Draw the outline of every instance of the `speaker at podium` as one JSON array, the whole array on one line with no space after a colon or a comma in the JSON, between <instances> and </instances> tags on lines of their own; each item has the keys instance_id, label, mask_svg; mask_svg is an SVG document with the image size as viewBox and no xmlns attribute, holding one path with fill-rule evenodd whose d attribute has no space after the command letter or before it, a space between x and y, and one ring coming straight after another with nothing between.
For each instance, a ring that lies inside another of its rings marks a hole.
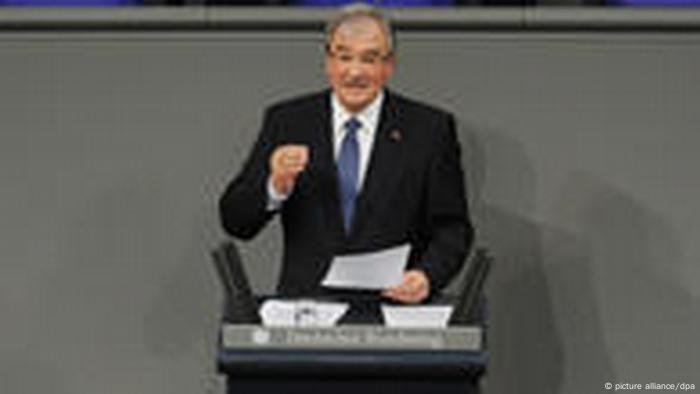
<instances>
[{"instance_id":1,"label":"speaker at podium","mask_svg":"<svg viewBox=\"0 0 700 394\"><path fill-rule=\"evenodd\" d=\"M440 394L444 393L479 394L479 383L486 370L489 354L486 344L483 288L493 260L485 249L477 249L467 265L459 292L455 295L431 299L432 303L453 305L453 311L447 328L404 327L388 327L375 319L352 321L332 327L304 326L264 326L259 312L261 301L275 297L257 296L253 293L236 245L230 241L222 244L212 252L213 261L225 296L217 358L218 371L226 376L228 393L285 393L316 392L365 394L370 393ZM367 303L379 304L378 299L370 299Z\"/></svg>"}]
</instances>

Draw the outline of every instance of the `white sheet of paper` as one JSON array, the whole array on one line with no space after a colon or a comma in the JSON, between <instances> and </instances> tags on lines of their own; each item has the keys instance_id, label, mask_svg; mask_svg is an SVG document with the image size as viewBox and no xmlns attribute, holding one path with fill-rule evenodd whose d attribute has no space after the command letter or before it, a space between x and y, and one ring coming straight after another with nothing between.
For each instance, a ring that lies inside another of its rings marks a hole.
<instances>
[{"instance_id":1,"label":"white sheet of paper","mask_svg":"<svg viewBox=\"0 0 700 394\"><path fill-rule=\"evenodd\" d=\"M382 305L381 308L384 321L386 326L390 327L407 328L411 327L416 328L446 328L453 311L453 306L447 305L423 305L417 306L395 305Z\"/></svg>"},{"instance_id":2,"label":"white sheet of paper","mask_svg":"<svg viewBox=\"0 0 700 394\"><path fill-rule=\"evenodd\" d=\"M322 285L328 287L378 290L397 285L401 283L403 275L407 262L410 250L410 245L406 244L400 246L389 248L377 252L337 256L333 260L330 268L322 282Z\"/></svg>"},{"instance_id":3,"label":"white sheet of paper","mask_svg":"<svg viewBox=\"0 0 700 394\"><path fill-rule=\"evenodd\" d=\"M272 299L264 302L260 309L260 313L264 326L271 327L330 327L335 326L337 322L346 312L350 304L338 302L322 302L310 300L280 300Z\"/></svg>"}]
</instances>

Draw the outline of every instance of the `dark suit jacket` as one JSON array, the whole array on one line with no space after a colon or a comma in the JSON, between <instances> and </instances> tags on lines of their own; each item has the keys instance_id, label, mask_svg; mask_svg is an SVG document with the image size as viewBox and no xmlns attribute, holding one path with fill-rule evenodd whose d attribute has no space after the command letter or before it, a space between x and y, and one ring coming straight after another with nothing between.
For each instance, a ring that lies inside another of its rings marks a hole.
<instances>
[{"instance_id":1,"label":"dark suit jacket","mask_svg":"<svg viewBox=\"0 0 700 394\"><path fill-rule=\"evenodd\" d=\"M330 90L276 104L266 111L261 133L241 172L228 187L220 201L220 213L223 226L230 235L246 240L256 235L275 214L266 210L268 200L267 189L269 156L278 145L290 143L307 145L311 151L307 169L297 179L293 192L281 208L284 246L283 264L278 291L285 296L311 296L324 294L320 284L334 255L375 250L409 242L413 246L408 267L423 269L428 276L433 290L443 287L462 265L471 245L473 232L468 215L464 181L454 119L451 114L405 98L391 92L386 92L372 154L361 192L358 197L354 220L350 231L347 235L343 227L333 150Z\"/></svg>"}]
</instances>

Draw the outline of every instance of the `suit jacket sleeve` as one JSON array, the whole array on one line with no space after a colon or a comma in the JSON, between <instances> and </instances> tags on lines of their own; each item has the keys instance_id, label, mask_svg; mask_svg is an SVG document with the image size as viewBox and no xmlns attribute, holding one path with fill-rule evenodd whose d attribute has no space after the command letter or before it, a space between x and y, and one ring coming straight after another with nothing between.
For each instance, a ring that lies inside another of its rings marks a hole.
<instances>
[{"instance_id":1,"label":"suit jacket sleeve","mask_svg":"<svg viewBox=\"0 0 700 394\"><path fill-rule=\"evenodd\" d=\"M277 144L278 128L274 109L270 109L265 112L262 129L252 151L246 161L239 175L229 184L219 202L220 218L224 229L232 236L243 239L249 239L255 236L276 213L267 209L268 198L267 183L270 174L268 163L270 155Z\"/></svg>"},{"instance_id":2,"label":"suit jacket sleeve","mask_svg":"<svg viewBox=\"0 0 700 394\"><path fill-rule=\"evenodd\" d=\"M439 140L433 153L428 171L427 190L425 190L426 210L425 224L428 241L424 251L416 264L417 268L424 270L429 278L433 289L442 289L460 269L465 261L474 238L474 232L469 217L464 178L460 157L460 147L456 136L454 116L448 114L441 117L435 130Z\"/></svg>"}]
</instances>

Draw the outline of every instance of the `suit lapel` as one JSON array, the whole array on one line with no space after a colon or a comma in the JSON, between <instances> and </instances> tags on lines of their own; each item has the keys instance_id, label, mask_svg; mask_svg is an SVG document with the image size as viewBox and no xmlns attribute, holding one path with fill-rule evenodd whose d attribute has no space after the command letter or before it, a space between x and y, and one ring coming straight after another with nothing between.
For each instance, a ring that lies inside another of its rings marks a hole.
<instances>
[{"instance_id":1,"label":"suit lapel","mask_svg":"<svg viewBox=\"0 0 700 394\"><path fill-rule=\"evenodd\" d=\"M318 154L315 166L320 184L320 190L323 195L322 200L325 213L324 217L328 219L329 229L336 234L344 234L343 219L340 204L337 175L337 167L335 162L333 144L332 112L330 94L330 89L322 95L322 99L320 104L321 110L321 116L317 117L318 121L315 135L319 137L318 142Z\"/></svg>"},{"instance_id":2,"label":"suit lapel","mask_svg":"<svg viewBox=\"0 0 700 394\"><path fill-rule=\"evenodd\" d=\"M357 201L354 222L352 227L351 234L359 231L376 212L374 212L383 196L390 195L400 179L403 168L403 131L401 127L399 110L390 93L387 91L383 102L379 125L376 134L373 148L363 187Z\"/></svg>"}]
</instances>

